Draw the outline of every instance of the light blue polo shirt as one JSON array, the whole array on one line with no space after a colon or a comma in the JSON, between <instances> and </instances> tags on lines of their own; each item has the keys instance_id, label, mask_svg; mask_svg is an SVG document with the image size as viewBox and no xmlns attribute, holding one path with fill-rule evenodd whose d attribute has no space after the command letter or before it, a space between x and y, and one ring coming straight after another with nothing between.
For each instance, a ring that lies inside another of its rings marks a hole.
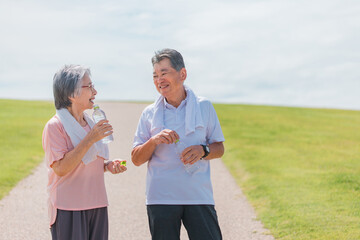
<instances>
[{"instance_id":1,"label":"light blue polo shirt","mask_svg":"<svg viewBox=\"0 0 360 240\"><path fill-rule=\"evenodd\" d=\"M160 204L171 205L188 205L193 204L202 205L200 204L214 205L212 186L210 176L210 161L205 160L201 162L201 170L192 175L188 174L185 170L184 166L175 150L175 144L159 144L156 148L151 158L148 162L148 167L146 183L146 205ZM225 141L216 112L210 101L203 98L198 98L200 105L203 122L205 127L197 127L194 132L185 136L185 112L187 99L183 100L177 109L164 100L164 122L165 128L176 131L180 137L181 141L187 146L205 144L210 144L214 142L221 142ZM144 109L140 118L134 139L133 147L143 144L157 133L151 133L151 128L156 104L152 104Z\"/></svg>"}]
</instances>

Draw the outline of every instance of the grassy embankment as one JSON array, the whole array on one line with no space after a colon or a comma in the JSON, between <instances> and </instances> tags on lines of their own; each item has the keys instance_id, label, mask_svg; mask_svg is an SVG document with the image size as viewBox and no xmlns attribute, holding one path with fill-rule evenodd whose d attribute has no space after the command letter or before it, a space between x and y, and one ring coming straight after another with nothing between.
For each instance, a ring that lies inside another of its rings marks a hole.
<instances>
[{"instance_id":1,"label":"grassy embankment","mask_svg":"<svg viewBox=\"0 0 360 240\"><path fill-rule=\"evenodd\" d=\"M226 153L223 159L233 175L256 210L260 219L277 239L360 239L360 111L350 111L237 105L215 105L226 139ZM0 134L0 199L4 196L43 159L43 151L41 145L42 130L46 122L55 113L53 103L47 102L0 100L2 107L0 114L0 123L2 127Z\"/></svg>"},{"instance_id":2,"label":"grassy embankment","mask_svg":"<svg viewBox=\"0 0 360 240\"><path fill-rule=\"evenodd\" d=\"M0 111L0 124L2 128L0 132L0 199L4 197L17 183L20 180L29 175L36 165L37 166L42 160L44 155L42 147L42 131L45 124L55 112L55 109L52 102L28 101L10 100L0 99L1 110Z\"/></svg>"},{"instance_id":3,"label":"grassy embankment","mask_svg":"<svg viewBox=\"0 0 360 240\"><path fill-rule=\"evenodd\" d=\"M321 239L325 240L336 239L360 239L360 111L352 111L261 106L234 105L215 105L226 140L225 144L226 150L223 160L254 207L260 219L277 239Z\"/></svg>"}]
</instances>

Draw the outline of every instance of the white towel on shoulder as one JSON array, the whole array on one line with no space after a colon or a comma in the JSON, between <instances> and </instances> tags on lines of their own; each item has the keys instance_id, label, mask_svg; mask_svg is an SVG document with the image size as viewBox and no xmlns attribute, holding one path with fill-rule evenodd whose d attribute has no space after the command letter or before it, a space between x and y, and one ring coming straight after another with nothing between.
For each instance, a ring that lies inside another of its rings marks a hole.
<instances>
[{"instance_id":1,"label":"white towel on shoulder","mask_svg":"<svg viewBox=\"0 0 360 240\"><path fill-rule=\"evenodd\" d=\"M80 142L87 134L85 130L76 120L65 107L59 110L56 110L56 114L59 118L64 127L65 130L68 135L69 136L74 147L76 147ZM97 155L105 159L109 159L109 155L108 146L99 141L92 145L85 155L82 160L85 165L97 159ZM92 129L95 124L91 118L84 112L84 118L89 125Z\"/></svg>"},{"instance_id":2,"label":"white towel on shoulder","mask_svg":"<svg viewBox=\"0 0 360 240\"><path fill-rule=\"evenodd\" d=\"M204 127L203 119L202 118L200 105L199 101L197 97L191 89L185 85L184 86L185 90L187 94L187 101L185 109L185 134L188 135L194 132L197 127ZM159 133L161 131L165 128L164 121L164 97L161 95L155 103L154 109L155 109L152 121L151 128L151 132L155 134Z\"/></svg>"}]
</instances>

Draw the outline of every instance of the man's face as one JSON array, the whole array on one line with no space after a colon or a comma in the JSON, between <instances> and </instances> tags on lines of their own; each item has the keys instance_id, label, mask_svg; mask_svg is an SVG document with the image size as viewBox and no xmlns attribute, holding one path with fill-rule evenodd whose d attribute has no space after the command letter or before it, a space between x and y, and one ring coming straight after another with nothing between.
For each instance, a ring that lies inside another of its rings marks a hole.
<instances>
[{"instance_id":1,"label":"man's face","mask_svg":"<svg viewBox=\"0 0 360 240\"><path fill-rule=\"evenodd\" d=\"M158 63L154 64L153 69L153 78L155 86L159 93L166 98L173 96L179 93L179 91L183 91L183 83L186 78L186 72L185 68L181 69L179 72L174 69L171 65L171 63L169 59L165 58Z\"/></svg>"}]
</instances>

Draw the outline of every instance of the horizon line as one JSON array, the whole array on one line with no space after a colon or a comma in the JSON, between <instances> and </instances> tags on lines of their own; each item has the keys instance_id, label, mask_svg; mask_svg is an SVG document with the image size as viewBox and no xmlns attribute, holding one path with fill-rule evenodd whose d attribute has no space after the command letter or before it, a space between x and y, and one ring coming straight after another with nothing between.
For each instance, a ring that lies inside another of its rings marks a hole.
<instances>
[{"instance_id":1,"label":"horizon line","mask_svg":"<svg viewBox=\"0 0 360 240\"><path fill-rule=\"evenodd\" d=\"M360 111L360 108L353 108L345 107L341 108L337 107L321 106L300 105L296 105L274 104L261 103L239 102L226 102L212 101L210 100L212 104L227 105L237 105L258 106L272 107L297 108L313 109L334 110L359 111ZM103 100L98 100L95 102L109 102L130 103L147 104L151 104L157 100L135 100L105 99L101 99ZM51 99L39 99L31 98L33 99L9 98L4 98L0 97L0 100L4 100L25 101L37 101L52 102L55 100Z\"/></svg>"}]
</instances>

